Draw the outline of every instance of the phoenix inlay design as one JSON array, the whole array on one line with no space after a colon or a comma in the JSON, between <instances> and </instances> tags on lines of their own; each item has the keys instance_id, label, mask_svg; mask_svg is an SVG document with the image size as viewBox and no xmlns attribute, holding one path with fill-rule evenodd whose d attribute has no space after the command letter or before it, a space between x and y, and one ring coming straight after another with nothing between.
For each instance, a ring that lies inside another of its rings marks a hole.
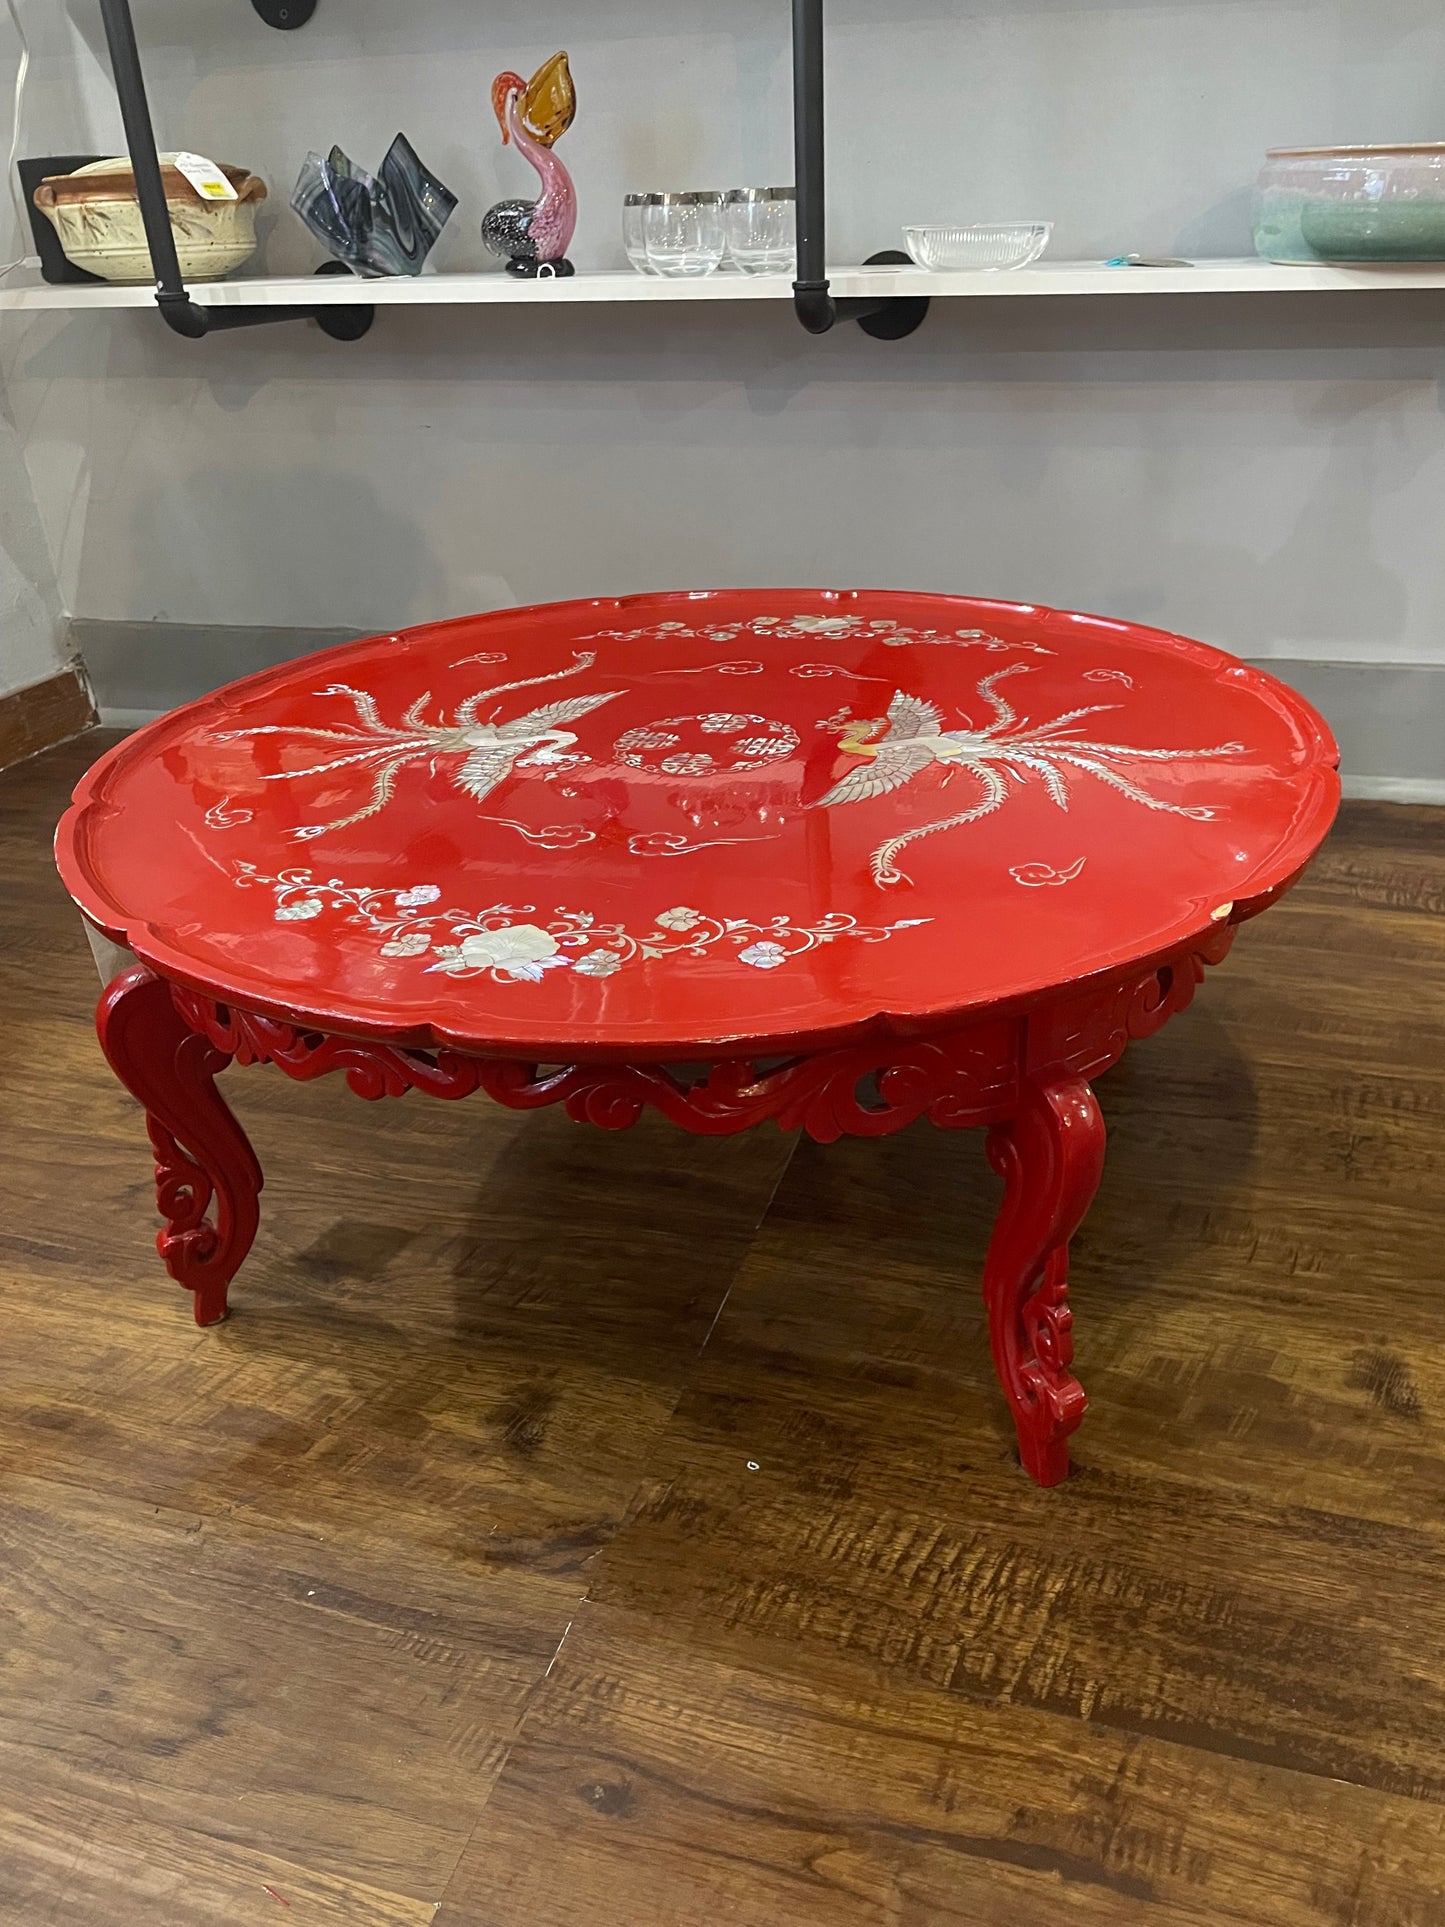
<instances>
[{"instance_id":1,"label":"phoenix inlay design","mask_svg":"<svg viewBox=\"0 0 1445 1927\"><path fill-rule=\"evenodd\" d=\"M815 806L825 808L866 801L900 788L937 763L948 781L959 769L967 772L980 792L978 800L960 811L909 828L879 843L870 860L875 883L884 887L908 880L896 864L900 851L916 840L977 821L999 810L1016 787L1036 775L1060 811L1070 808L1069 778L1078 771L1091 776L1145 809L1200 820L1211 820L1216 810L1206 806L1177 804L1154 795L1116 766L1120 762L1175 763L1244 752L1238 741L1204 748L1148 748L1102 741L1082 735L1083 719L1120 706L1096 703L1070 710L1042 724L1022 719L996 686L1009 676L1028 672L1028 664L1014 664L981 679L976 692L993 718L986 724L947 729L943 711L935 704L896 690L884 718L835 720L841 749L864 760L833 784Z\"/></svg>"},{"instance_id":2,"label":"phoenix inlay design","mask_svg":"<svg viewBox=\"0 0 1445 1927\"><path fill-rule=\"evenodd\" d=\"M801 745L797 728L762 711L704 710L626 729L599 758L582 749L575 723L628 693L626 687L562 696L503 721L509 695L581 675L596 664L596 651L584 648L566 668L481 689L429 721L430 692L417 696L396 724L383 720L376 696L350 684L332 683L316 694L350 701L355 722L264 724L221 733L220 742L275 737L317 749L317 760L261 775L263 783L353 777L365 798L351 810L289 829L291 840L307 841L373 818L391 801L399 774L410 764L445 767L456 790L480 804L518 771L550 781L587 767L590 775L628 778L640 771L706 782L727 772L744 775L795 757ZM1070 808L1071 782L1085 774L1142 809L1204 821L1216 815L1215 807L1159 796L1129 769L1137 764L1176 765L1243 753L1241 742L1196 747L1151 747L1106 740L1086 733L1086 719L1122 708L1120 702L1084 704L1040 721L1021 716L999 687L1006 678L1031 673L1029 662L1013 662L976 682L977 706L950 724L941 705L897 687L882 717L857 718L847 706L814 726L837 734L840 750L857 760L810 807L824 809L863 803L903 789L936 765L945 785L966 772L974 794L960 810L928 817L927 787L917 792L921 817L879 842L869 861L879 888L907 882L897 860L910 843L990 817L1033 778L1062 812ZM639 631L604 631L583 640L733 641L742 633L775 638L865 636L869 641L1044 650L1041 645L1004 644L982 631L939 632L856 618L796 616L697 628L670 621ZM597 830L562 820L534 827L511 816L479 813L478 820L502 823L539 848L564 850L597 840ZM631 833L624 845L635 856L673 855L736 840L692 830ZM793 677L882 679L833 662L791 664ZM207 813L208 828L241 828L252 816L226 797ZM648 675L761 671L763 664L718 662L688 669L660 663ZM1126 673L1097 667L1083 670L1085 680L1134 686ZM564 782L557 795L578 794Z\"/></svg>"},{"instance_id":3,"label":"phoenix inlay design","mask_svg":"<svg viewBox=\"0 0 1445 1927\"><path fill-rule=\"evenodd\" d=\"M317 694L348 697L356 710L357 724L337 728L296 724L256 726L220 734L218 741L233 741L272 735L334 745L311 767L269 773L263 781L291 781L351 770L370 781L370 797L360 809L326 821L302 825L288 833L301 842L359 823L381 812L392 798L398 773L410 763L430 763L434 769L444 757L461 759L452 779L457 788L480 802L520 765L556 773L588 759L572 752L579 737L566 727L623 693L617 690L559 699L504 723L497 720L502 695L556 681L590 670L596 655L581 651L570 668L481 690L462 701L450 721L426 722L430 691L418 696L396 726L383 722L374 695L348 684L330 684ZM491 700L494 708L485 720L479 712Z\"/></svg>"}]
</instances>

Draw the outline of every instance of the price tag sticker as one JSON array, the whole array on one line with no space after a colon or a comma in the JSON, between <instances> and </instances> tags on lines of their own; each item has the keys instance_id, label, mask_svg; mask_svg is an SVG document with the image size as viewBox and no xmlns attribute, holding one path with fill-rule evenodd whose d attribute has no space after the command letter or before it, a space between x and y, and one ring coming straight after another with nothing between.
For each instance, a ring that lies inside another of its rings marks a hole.
<instances>
[{"instance_id":1,"label":"price tag sticker","mask_svg":"<svg viewBox=\"0 0 1445 1927\"><path fill-rule=\"evenodd\" d=\"M238 200L237 192L220 168L204 157L193 153L181 152L174 156L174 165L204 199L213 201Z\"/></svg>"}]
</instances>

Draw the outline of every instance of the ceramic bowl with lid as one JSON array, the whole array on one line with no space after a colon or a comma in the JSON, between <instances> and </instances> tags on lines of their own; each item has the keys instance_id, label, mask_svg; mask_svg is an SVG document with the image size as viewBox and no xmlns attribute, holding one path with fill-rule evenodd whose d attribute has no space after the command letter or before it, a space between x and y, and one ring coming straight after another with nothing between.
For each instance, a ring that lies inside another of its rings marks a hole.
<instances>
[{"instance_id":1,"label":"ceramic bowl with lid","mask_svg":"<svg viewBox=\"0 0 1445 1927\"><path fill-rule=\"evenodd\" d=\"M1258 182L1253 233L1257 252L1266 259L1283 263L1325 261L1361 265L1386 262L1445 262L1445 143L1270 150Z\"/></svg>"},{"instance_id":2,"label":"ceramic bowl with lid","mask_svg":"<svg viewBox=\"0 0 1445 1927\"><path fill-rule=\"evenodd\" d=\"M133 172L128 157L95 162L67 175L46 178L35 190L34 203L56 229L63 251L72 264L114 283L146 283L155 279ZM188 280L213 280L228 274L249 259L256 249L255 210L266 197L266 184L243 168L223 165L221 170L236 192L236 200L206 200L174 163L174 156L162 156L162 179L182 274Z\"/></svg>"}]
</instances>

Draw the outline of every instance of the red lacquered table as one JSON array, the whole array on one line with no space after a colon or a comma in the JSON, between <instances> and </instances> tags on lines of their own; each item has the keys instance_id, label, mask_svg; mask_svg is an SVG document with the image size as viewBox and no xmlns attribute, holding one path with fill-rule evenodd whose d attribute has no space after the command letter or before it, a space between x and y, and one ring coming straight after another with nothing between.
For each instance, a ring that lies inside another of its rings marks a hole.
<instances>
[{"instance_id":1,"label":"red lacquered table","mask_svg":"<svg viewBox=\"0 0 1445 1927\"><path fill-rule=\"evenodd\" d=\"M770 1118L821 1140L892 1133L922 1116L947 1129L982 1125L1006 1189L983 1275L993 1354L1031 1476L1058 1483L1086 1400L1072 1367L1066 1250L1101 1176L1105 1131L1089 1080L1185 1005L1238 926L1290 886L1326 834L1339 798L1334 741L1310 706L1279 683L1202 644L1123 623L1018 605L913 593L753 592L660 595L506 611L344 646L236 684L133 735L89 772L59 830L58 864L83 915L135 958L100 999L99 1034L112 1068L144 1107L156 1160L161 1254L205 1325L225 1317L228 1285L253 1242L262 1172L213 1079L230 1062L271 1062L296 1079L340 1069L359 1096L486 1094L515 1109L561 1103L573 1118L617 1130L651 1107L695 1133L728 1135Z\"/></svg>"}]
</instances>

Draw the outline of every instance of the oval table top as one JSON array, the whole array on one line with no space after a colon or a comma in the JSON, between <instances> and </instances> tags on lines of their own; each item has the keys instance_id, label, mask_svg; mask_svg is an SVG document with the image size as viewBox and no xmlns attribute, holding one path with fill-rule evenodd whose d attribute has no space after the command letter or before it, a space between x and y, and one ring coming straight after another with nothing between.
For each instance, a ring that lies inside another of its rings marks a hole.
<instances>
[{"instance_id":1,"label":"oval table top","mask_svg":"<svg viewBox=\"0 0 1445 1927\"><path fill-rule=\"evenodd\" d=\"M1031 606L913 593L798 590L661 594L507 610L345 645L245 680L167 716L119 744L81 781L56 843L64 882L86 917L164 975L228 1003L353 1034L517 1056L664 1059L924 1032L1153 957L1290 881L1324 838L1338 803L1337 751L1326 725L1297 693L1215 649L1155 630Z\"/></svg>"}]
</instances>

